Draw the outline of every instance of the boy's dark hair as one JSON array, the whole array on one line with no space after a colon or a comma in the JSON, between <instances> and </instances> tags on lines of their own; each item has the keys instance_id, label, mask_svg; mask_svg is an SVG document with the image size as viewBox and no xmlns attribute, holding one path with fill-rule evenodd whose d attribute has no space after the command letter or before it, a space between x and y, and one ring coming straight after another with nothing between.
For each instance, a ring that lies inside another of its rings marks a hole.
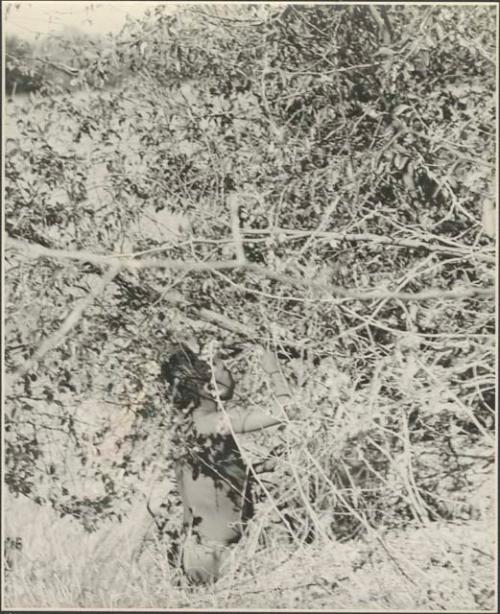
<instances>
[{"instance_id":1,"label":"boy's dark hair","mask_svg":"<svg viewBox=\"0 0 500 614\"><path fill-rule=\"evenodd\" d=\"M192 403L196 407L200 404L203 386L212 381L211 367L185 344L180 344L172 350L168 357L161 365L161 377L170 385L172 398L175 408L184 409ZM234 381L228 370L229 381L225 383L228 388L228 393L220 398L224 400L231 397L234 389Z\"/></svg>"},{"instance_id":2,"label":"boy's dark hair","mask_svg":"<svg viewBox=\"0 0 500 614\"><path fill-rule=\"evenodd\" d=\"M197 407L200 402L200 392L203 386L210 381L211 377L210 369L207 363L199 358L186 344L181 344L172 350L169 356L161 365L161 373L162 377L170 386L172 397L172 401L177 408L184 409L193 402Z\"/></svg>"}]
</instances>

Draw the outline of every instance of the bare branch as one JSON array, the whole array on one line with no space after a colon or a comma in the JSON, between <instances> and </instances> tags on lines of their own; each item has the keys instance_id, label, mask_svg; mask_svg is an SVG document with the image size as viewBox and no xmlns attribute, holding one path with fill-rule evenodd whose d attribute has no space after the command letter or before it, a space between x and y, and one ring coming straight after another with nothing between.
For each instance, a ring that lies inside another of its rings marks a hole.
<instances>
[{"instance_id":1,"label":"bare branch","mask_svg":"<svg viewBox=\"0 0 500 614\"><path fill-rule=\"evenodd\" d=\"M101 295L105 288L113 279L118 273L120 269L120 265L115 262L108 270L94 289L90 291L88 295L77 303L72 311L57 330L43 341L30 359L18 366L14 372L10 377L10 383L23 376L52 349L58 346L69 332L72 329L77 325L85 310L93 303L94 299Z\"/></svg>"},{"instance_id":2,"label":"bare branch","mask_svg":"<svg viewBox=\"0 0 500 614\"><path fill-rule=\"evenodd\" d=\"M69 76L74 77L78 76L79 70L76 68L71 67L61 63L46 59L38 57L34 58L34 60L47 65L54 69L64 73Z\"/></svg>"},{"instance_id":3,"label":"bare branch","mask_svg":"<svg viewBox=\"0 0 500 614\"><path fill-rule=\"evenodd\" d=\"M224 329L249 338L255 338L257 331L215 311L205 308L198 308L194 306L178 291L171 291L162 298L173 306L183 309L189 308L198 318L212 324L214 324Z\"/></svg>"},{"instance_id":4,"label":"bare branch","mask_svg":"<svg viewBox=\"0 0 500 614\"><path fill-rule=\"evenodd\" d=\"M492 263L496 263L496 259L494 254L487 251L475 250L471 247L466 246L460 247L449 247L428 242L409 238L388 237L371 233L347 233L328 231L322 232L298 230L283 228L278 228L274 230L264 229L244 229L242 232L243 236L251 236L260 235L265 236L276 233L286 238L306 238L315 233L317 239L344 241L364 241L382 245L397 246L418 249L425 249L431 252L437 252L451 255L468 257ZM434 238L441 239L439 236Z\"/></svg>"},{"instance_id":5,"label":"bare branch","mask_svg":"<svg viewBox=\"0 0 500 614\"><path fill-rule=\"evenodd\" d=\"M81 250L74 250L54 249L31 243L27 243L7 237L6 242L6 247L10 247L22 252L26 256L34 258L45 257L49 258L74 260L91 263L100 266L108 266L118 262L123 269L138 270L149 268L159 268L176 270L205 271L224 269L231 269L241 266L236 260L211 262L185 261L166 259L145 259L139 260L131 258L128 254L97 254Z\"/></svg>"},{"instance_id":6,"label":"bare branch","mask_svg":"<svg viewBox=\"0 0 500 614\"><path fill-rule=\"evenodd\" d=\"M306 288L314 290L321 294L326 293L333 296L360 301L368 301L384 299L391 299L415 301L424 301L434 299L448 300L478 297L493 297L495 293L495 286L484 287L466 286L451 290L432 288L418 293L400 292L394 292L387 289L372 289L354 290L327 284L321 284L285 273L278 273L263 266L246 262L242 265L238 260L205 262L193 261L184 261L165 259L153 259L133 260L127 257L123 258L119 255L97 255L82 251L52 249L7 238L6 245L21 251L30 257L47 257L67 259L74 259L104 266L119 263L121 267L133 270L154 269L152 268L179 270L198 272L237 269L245 270L266 278L285 284L289 284L298 288Z\"/></svg>"},{"instance_id":7,"label":"bare branch","mask_svg":"<svg viewBox=\"0 0 500 614\"><path fill-rule=\"evenodd\" d=\"M308 280L302 279L283 273L275 273L257 265L248 265L246 268L258 274L282 283L292 285L296 287L313 289L322 292L328 292L335 296L358 301L367 301L385 299L391 299L415 301L424 301L434 299L440 299L444 300L469 298L483 296L489 296L493 297L495 294L495 286L490 286L486 288L472 287L471 286L453 290L447 290L435 288L416 293L402 292L392 292L388 290L369 289L365 290L348 290L337 286L315 283Z\"/></svg>"},{"instance_id":8,"label":"bare branch","mask_svg":"<svg viewBox=\"0 0 500 614\"><path fill-rule=\"evenodd\" d=\"M38 62L49 66L54 69L64 73L69 76L74 77L78 76L79 70L70 66L52 60L46 59L40 57L24 58L20 57L13 53L6 53L5 55L18 61L25 61Z\"/></svg>"},{"instance_id":9,"label":"bare branch","mask_svg":"<svg viewBox=\"0 0 500 614\"><path fill-rule=\"evenodd\" d=\"M265 242L270 235L278 235L284 240L298 240L312 237L319 241L338 241L367 242L395 247L403 247L413 249L424 249L430 252L435 252L457 257L474 259L494 264L496 260L494 250L482 249L475 249L471 246L465 246L436 235L426 237L427 241L408 238L390 237L369 233L345 233L336 231L300 230L277 227L271 229L267 228L261 229L239 229L243 244ZM136 258L143 255L160 253L172 248L171 244L145 250L118 255L122 258ZM230 237L218 239L212 239L201 237L193 237L189 242L222 245L234 242L234 238ZM429 241L441 241L446 245L443 245Z\"/></svg>"}]
</instances>

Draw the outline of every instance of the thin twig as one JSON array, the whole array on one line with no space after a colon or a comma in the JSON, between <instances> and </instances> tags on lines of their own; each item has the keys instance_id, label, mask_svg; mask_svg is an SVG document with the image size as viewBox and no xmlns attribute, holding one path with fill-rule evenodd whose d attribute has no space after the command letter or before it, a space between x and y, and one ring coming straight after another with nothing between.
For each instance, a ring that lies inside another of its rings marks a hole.
<instances>
[{"instance_id":1,"label":"thin twig","mask_svg":"<svg viewBox=\"0 0 500 614\"><path fill-rule=\"evenodd\" d=\"M246 261L239 221L239 210L241 203L239 195L235 192L233 192L227 196L227 203L230 207L231 219L231 225L234 243L235 247L236 259L239 264L243 265Z\"/></svg>"}]
</instances>

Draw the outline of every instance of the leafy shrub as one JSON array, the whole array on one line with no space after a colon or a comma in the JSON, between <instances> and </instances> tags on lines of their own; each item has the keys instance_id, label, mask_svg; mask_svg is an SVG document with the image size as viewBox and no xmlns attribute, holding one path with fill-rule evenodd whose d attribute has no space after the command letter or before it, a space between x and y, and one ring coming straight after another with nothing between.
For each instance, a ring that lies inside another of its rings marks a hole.
<instances>
[{"instance_id":1,"label":"leafy shrub","mask_svg":"<svg viewBox=\"0 0 500 614\"><path fill-rule=\"evenodd\" d=\"M83 520L90 531L103 519L121 517L156 462L161 476L172 475L166 441L170 410L158 381L158 364L170 341L189 332L203 345L214 339L226 350L249 339L293 349L285 369L295 385L296 408L270 495L273 511L328 537L349 538L361 529L474 515L469 498L492 462L494 418L494 249L491 224L484 222L493 210L495 91L494 69L495 13L492 6L196 5L170 15L159 5L140 21L130 21L110 47L96 50L78 70L79 94L48 82L15 118L17 134L9 140L6 164L6 368L9 374L6 402L6 480L9 488ZM251 351L229 360L239 378L240 403L267 402ZM120 434L108 460L98 456L114 421L103 417L103 402L133 416L128 431ZM79 409L90 402L101 424L93 428ZM256 458L276 442L277 434L262 434ZM97 495L81 496L87 479L102 486ZM129 76L120 85L108 87L117 74ZM246 262L233 260L241 247Z\"/></svg>"}]
</instances>

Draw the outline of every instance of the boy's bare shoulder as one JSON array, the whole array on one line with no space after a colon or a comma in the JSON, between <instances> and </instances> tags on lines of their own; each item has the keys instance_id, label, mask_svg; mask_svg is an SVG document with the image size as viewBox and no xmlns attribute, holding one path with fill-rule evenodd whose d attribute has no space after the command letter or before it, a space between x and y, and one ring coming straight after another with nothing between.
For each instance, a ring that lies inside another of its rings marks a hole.
<instances>
[{"instance_id":1,"label":"boy's bare shoulder","mask_svg":"<svg viewBox=\"0 0 500 614\"><path fill-rule=\"evenodd\" d=\"M221 418L221 414L216 410L211 412L201 411L195 411L193 413L193 425L197 432L202 435L213 435L218 434L218 429Z\"/></svg>"}]
</instances>

